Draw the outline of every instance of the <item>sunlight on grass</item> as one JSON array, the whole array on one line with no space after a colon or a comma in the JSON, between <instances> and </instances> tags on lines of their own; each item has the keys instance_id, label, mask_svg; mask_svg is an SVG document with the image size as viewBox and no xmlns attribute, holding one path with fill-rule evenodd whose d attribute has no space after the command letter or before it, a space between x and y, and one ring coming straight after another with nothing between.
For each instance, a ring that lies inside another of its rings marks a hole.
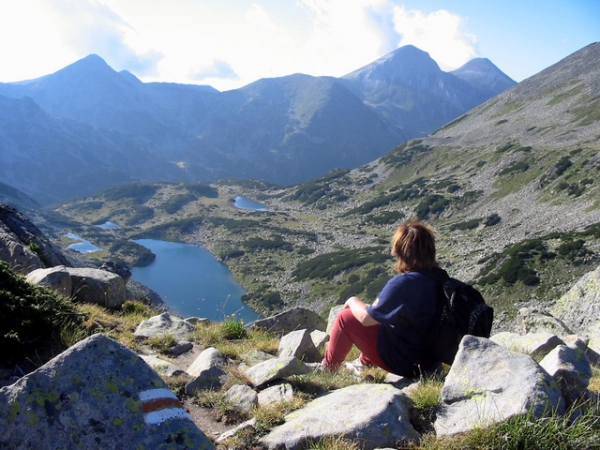
<instances>
[{"instance_id":1,"label":"sunlight on grass","mask_svg":"<svg viewBox=\"0 0 600 450\"><path fill-rule=\"evenodd\" d=\"M79 341L96 333L103 333L132 349L137 349L136 341L133 335L139 323L157 314L159 312L150 306L138 301L127 301L122 305L120 309L107 309L99 305L88 303L80 303L76 304L77 309L81 312L85 313L87 317L80 330L68 337L71 341L70 346Z\"/></svg>"},{"instance_id":2,"label":"sunlight on grass","mask_svg":"<svg viewBox=\"0 0 600 450\"><path fill-rule=\"evenodd\" d=\"M421 379L416 388L410 391L407 395L413 400L415 408L419 409L437 406L442 388L444 384L444 381L442 377L432 376L434 377L425 378Z\"/></svg>"},{"instance_id":3,"label":"sunlight on grass","mask_svg":"<svg viewBox=\"0 0 600 450\"><path fill-rule=\"evenodd\" d=\"M279 346L279 337L272 333L262 330L253 328L248 330L244 330L245 334L243 339L232 338L231 329L222 323L213 323L208 325L199 324L194 334L194 341L198 342L204 347L216 347L224 356L237 360L241 360L244 354L254 350L258 350L275 355ZM238 336L236 332L233 336Z\"/></svg>"}]
</instances>

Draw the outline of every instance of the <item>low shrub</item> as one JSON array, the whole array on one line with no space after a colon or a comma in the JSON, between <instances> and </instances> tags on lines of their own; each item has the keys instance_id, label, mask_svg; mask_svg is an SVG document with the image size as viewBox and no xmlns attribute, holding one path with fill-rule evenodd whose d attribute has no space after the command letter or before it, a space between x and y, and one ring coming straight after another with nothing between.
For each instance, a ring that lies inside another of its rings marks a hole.
<instances>
[{"instance_id":1,"label":"low shrub","mask_svg":"<svg viewBox=\"0 0 600 450\"><path fill-rule=\"evenodd\" d=\"M55 292L43 287L30 284L22 277L12 272L8 264L0 261L0 315L2 319L0 323L0 343L1 355L0 359L4 363L14 363L25 356L30 351L42 347L44 343L50 347L55 346L64 347L61 335L80 326L86 318L85 314L80 313L70 301Z\"/></svg>"}]
</instances>

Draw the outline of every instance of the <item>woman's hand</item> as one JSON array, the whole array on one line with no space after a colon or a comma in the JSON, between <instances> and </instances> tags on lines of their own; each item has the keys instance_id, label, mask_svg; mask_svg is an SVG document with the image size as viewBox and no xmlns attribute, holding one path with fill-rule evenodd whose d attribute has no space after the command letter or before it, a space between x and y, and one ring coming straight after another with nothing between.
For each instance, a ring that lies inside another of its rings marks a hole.
<instances>
[{"instance_id":1,"label":"woman's hand","mask_svg":"<svg viewBox=\"0 0 600 450\"><path fill-rule=\"evenodd\" d=\"M345 301L344 308L350 308L354 317L364 326L371 326L375 325L379 323L368 314L367 309L368 305L363 302L359 297L354 296Z\"/></svg>"}]
</instances>

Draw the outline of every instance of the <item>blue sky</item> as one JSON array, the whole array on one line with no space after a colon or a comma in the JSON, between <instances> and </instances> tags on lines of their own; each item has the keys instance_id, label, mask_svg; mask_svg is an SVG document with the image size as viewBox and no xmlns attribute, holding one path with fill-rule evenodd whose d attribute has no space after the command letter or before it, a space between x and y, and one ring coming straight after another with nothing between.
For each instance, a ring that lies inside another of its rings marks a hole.
<instances>
[{"instance_id":1,"label":"blue sky","mask_svg":"<svg viewBox=\"0 0 600 450\"><path fill-rule=\"evenodd\" d=\"M592 42L600 41L600 0L466 0L452 1L432 0L410 1L384 0L1 0L0 5L0 82L20 81L52 73L92 53L99 54L114 70L128 70L144 81L160 81L211 85L220 90L235 89L259 79L301 73L317 76L342 76L371 62L401 46L411 44L427 52L446 71L455 69L474 57L487 57L514 80L522 81Z\"/></svg>"}]
</instances>

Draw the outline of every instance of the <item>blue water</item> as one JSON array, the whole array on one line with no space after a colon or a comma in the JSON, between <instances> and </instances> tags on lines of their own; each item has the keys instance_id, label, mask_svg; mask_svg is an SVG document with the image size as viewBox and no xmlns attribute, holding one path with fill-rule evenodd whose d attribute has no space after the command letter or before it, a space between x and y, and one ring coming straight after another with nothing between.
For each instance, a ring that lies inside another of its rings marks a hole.
<instances>
[{"instance_id":1,"label":"blue water","mask_svg":"<svg viewBox=\"0 0 600 450\"><path fill-rule=\"evenodd\" d=\"M76 235L72 233L68 233L64 236L74 239L81 241L82 242L70 244L67 248L76 251L80 253L90 253L103 250L101 248L96 246Z\"/></svg>"},{"instance_id":2,"label":"blue water","mask_svg":"<svg viewBox=\"0 0 600 450\"><path fill-rule=\"evenodd\" d=\"M142 239L135 242L149 249L156 254L155 262L145 267L132 267L132 278L157 292L173 314L183 317L198 317L207 318L213 321L223 321L224 317L232 314L248 323L261 317L240 300L245 291L235 280L227 267L216 259L210 252L200 246L149 239Z\"/></svg>"},{"instance_id":3,"label":"blue water","mask_svg":"<svg viewBox=\"0 0 600 450\"><path fill-rule=\"evenodd\" d=\"M234 205L236 208L243 209L262 211L268 211L268 208L264 205L260 203L244 197L236 196L234 200Z\"/></svg>"},{"instance_id":4,"label":"blue water","mask_svg":"<svg viewBox=\"0 0 600 450\"><path fill-rule=\"evenodd\" d=\"M113 222L109 221L106 222L100 225L96 225L100 228L108 230L112 230L121 229L121 227L117 224Z\"/></svg>"}]
</instances>

